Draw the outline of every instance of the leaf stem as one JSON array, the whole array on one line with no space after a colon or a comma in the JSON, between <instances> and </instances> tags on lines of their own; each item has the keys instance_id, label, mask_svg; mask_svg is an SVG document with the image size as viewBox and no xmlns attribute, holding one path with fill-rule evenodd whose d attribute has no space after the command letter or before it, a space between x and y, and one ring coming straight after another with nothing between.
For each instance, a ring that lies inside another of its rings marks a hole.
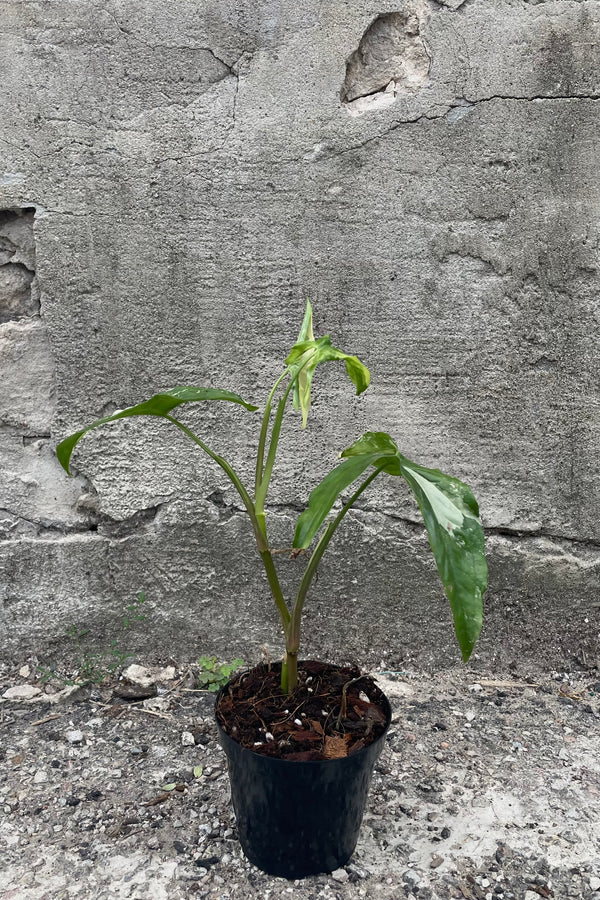
<instances>
[{"instance_id":1,"label":"leaf stem","mask_svg":"<svg viewBox=\"0 0 600 900\"><path fill-rule=\"evenodd\" d=\"M284 631L287 633L287 628L291 617L286 605L272 558L266 535L266 530L264 524L264 513L261 517L257 515L254 504L245 487L229 463L213 451L186 426L174 417L168 415L164 417L179 428L208 454L226 473L238 491L252 522L259 552L264 565L267 577L280 617Z\"/></svg>"},{"instance_id":2,"label":"leaf stem","mask_svg":"<svg viewBox=\"0 0 600 900\"><path fill-rule=\"evenodd\" d=\"M267 549L259 551L262 559L271 591L278 610L284 631L287 635L287 629L289 625L291 617L290 613L285 602L273 560L271 554L271 550L267 546Z\"/></svg>"},{"instance_id":3,"label":"leaf stem","mask_svg":"<svg viewBox=\"0 0 600 900\"><path fill-rule=\"evenodd\" d=\"M276 415L273 425L267 458L262 475L261 479L256 491L256 510L258 514L263 514L266 497L275 461L280 433L287 400L297 377L293 377L290 381L286 389L284 396L279 400Z\"/></svg>"},{"instance_id":4,"label":"leaf stem","mask_svg":"<svg viewBox=\"0 0 600 900\"><path fill-rule=\"evenodd\" d=\"M286 643L286 654L297 654L299 646L300 636L301 617L307 593L321 559L335 531L348 511L363 492L367 488L382 469L377 467L361 485L326 528L312 554L300 584L291 615L291 620L287 630ZM294 688L295 684L288 684L289 691Z\"/></svg>"},{"instance_id":5,"label":"leaf stem","mask_svg":"<svg viewBox=\"0 0 600 900\"><path fill-rule=\"evenodd\" d=\"M261 545L263 541L263 537L262 532L259 526L253 502L247 490L229 463L225 459L214 452L186 426L174 417L169 415L164 415L166 419L176 426L207 453L226 473L238 492L244 504L252 522L259 546L259 550L263 549Z\"/></svg>"},{"instance_id":6,"label":"leaf stem","mask_svg":"<svg viewBox=\"0 0 600 900\"><path fill-rule=\"evenodd\" d=\"M264 454L273 397L279 385L289 371L287 368L276 381L268 397L263 417L257 453L255 480L255 492L257 493L263 477L263 470Z\"/></svg>"}]
</instances>

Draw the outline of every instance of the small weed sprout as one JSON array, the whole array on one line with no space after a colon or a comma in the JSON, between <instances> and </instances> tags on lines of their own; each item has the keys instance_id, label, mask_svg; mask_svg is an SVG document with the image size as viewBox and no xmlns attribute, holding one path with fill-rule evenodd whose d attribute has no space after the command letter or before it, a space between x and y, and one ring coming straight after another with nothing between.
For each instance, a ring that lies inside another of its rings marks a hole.
<instances>
[{"instance_id":1,"label":"small weed sprout","mask_svg":"<svg viewBox=\"0 0 600 900\"><path fill-rule=\"evenodd\" d=\"M210 656L204 655L199 658L198 663L200 670L198 677L198 687L202 690L206 690L215 693L228 682L231 675L240 668L245 665L244 660L237 658L228 664L219 664L215 656Z\"/></svg>"},{"instance_id":2,"label":"small weed sprout","mask_svg":"<svg viewBox=\"0 0 600 900\"><path fill-rule=\"evenodd\" d=\"M134 653L124 648L119 637L113 638L107 648L93 652L83 646L82 642L90 633L90 629L72 623L65 633L72 643L74 651L73 677L62 675L53 669L40 665L36 666L41 675L42 685L55 680L66 686L82 685L87 683L100 684L106 681L117 672ZM124 608L120 623L120 627L123 632L130 630L134 624L147 618L140 611L146 600L145 591L140 591L132 603Z\"/></svg>"}]
</instances>

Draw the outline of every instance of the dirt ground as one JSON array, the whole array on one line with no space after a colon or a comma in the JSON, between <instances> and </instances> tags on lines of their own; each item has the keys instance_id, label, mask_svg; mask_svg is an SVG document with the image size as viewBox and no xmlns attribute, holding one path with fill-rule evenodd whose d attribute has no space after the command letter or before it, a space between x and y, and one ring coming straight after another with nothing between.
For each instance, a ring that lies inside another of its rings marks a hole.
<instances>
[{"instance_id":1,"label":"dirt ground","mask_svg":"<svg viewBox=\"0 0 600 900\"><path fill-rule=\"evenodd\" d=\"M358 847L346 868L293 883L267 876L245 861L237 842L224 756L217 742L212 713L213 695L196 689L194 670L185 665L153 672L155 697L127 701L115 695L116 677L111 684L70 688L56 681L35 682L33 666L4 671L0 680L0 899L5 900L183 900L191 897L228 899L288 897L304 900L361 898L437 900L468 898L477 900L600 899L600 672L554 673L542 679L489 676L459 668L434 676L416 671L376 675L395 711L384 751L375 771ZM28 684L41 689L29 700L9 697Z\"/></svg>"}]
</instances>

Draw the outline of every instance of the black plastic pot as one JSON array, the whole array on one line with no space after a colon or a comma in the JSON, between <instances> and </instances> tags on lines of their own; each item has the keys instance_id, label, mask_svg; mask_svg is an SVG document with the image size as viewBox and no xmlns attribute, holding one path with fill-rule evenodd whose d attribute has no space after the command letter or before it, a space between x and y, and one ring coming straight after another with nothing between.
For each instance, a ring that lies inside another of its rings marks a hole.
<instances>
[{"instance_id":1,"label":"black plastic pot","mask_svg":"<svg viewBox=\"0 0 600 900\"><path fill-rule=\"evenodd\" d=\"M391 711L388 700L383 696L387 720L385 732L372 744L345 758L319 761L290 761L263 756L244 748L224 732L217 720L219 740L227 756L232 798L241 845L248 859L266 873L291 879L334 870L344 865L350 858L356 846L374 765L381 751L391 719Z\"/></svg>"}]
</instances>

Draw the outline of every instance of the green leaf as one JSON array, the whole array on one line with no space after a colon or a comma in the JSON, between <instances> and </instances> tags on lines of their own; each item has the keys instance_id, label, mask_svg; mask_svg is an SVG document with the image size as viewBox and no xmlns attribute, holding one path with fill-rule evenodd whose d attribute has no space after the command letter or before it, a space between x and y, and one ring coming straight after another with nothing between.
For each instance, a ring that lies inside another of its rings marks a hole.
<instances>
[{"instance_id":1,"label":"green leaf","mask_svg":"<svg viewBox=\"0 0 600 900\"><path fill-rule=\"evenodd\" d=\"M307 375L302 366L300 364L298 377L293 387L293 405L296 410L302 408L304 414L305 406L307 413L310 403L310 389L307 383ZM307 298L305 314L295 347L301 344L306 343L310 345L314 341L314 337L312 319L312 306ZM305 361L308 361L308 355Z\"/></svg>"},{"instance_id":2,"label":"green leaf","mask_svg":"<svg viewBox=\"0 0 600 900\"><path fill-rule=\"evenodd\" d=\"M173 791L176 787L177 783L176 782L167 784L161 786L161 789L168 792Z\"/></svg>"},{"instance_id":3,"label":"green leaf","mask_svg":"<svg viewBox=\"0 0 600 900\"><path fill-rule=\"evenodd\" d=\"M203 767L202 765L198 765L194 767L193 772L194 778L200 778L202 775L203 771Z\"/></svg>"},{"instance_id":4,"label":"green leaf","mask_svg":"<svg viewBox=\"0 0 600 900\"><path fill-rule=\"evenodd\" d=\"M466 484L435 469L429 469L412 462L402 455L389 435L382 432L368 432L341 454L345 461L334 469L310 494L308 507L298 519L293 547L307 548L341 492L370 466L374 466L390 474L403 477L411 488L420 507L438 570L453 613L455 629L463 657L467 661L481 630L483 609L482 598L487 585L487 566L484 553L484 534L480 522L477 501Z\"/></svg>"},{"instance_id":5,"label":"green leaf","mask_svg":"<svg viewBox=\"0 0 600 900\"><path fill-rule=\"evenodd\" d=\"M56 452L59 460L66 472L70 475L69 466L72 453L79 440L89 431L99 426L120 419L143 415L160 416L165 417L176 407L184 403L209 400L223 400L239 404L251 411L255 411L257 407L247 403L238 394L225 390L209 388L199 388L191 386L182 386L152 396L149 400L128 408L121 410L95 421L90 425L71 435L58 444Z\"/></svg>"},{"instance_id":6,"label":"green leaf","mask_svg":"<svg viewBox=\"0 0 600 900\"><path fill-rule=\"evenodd\" d=\"M379 454L372 453L345 461L332 470L310 494L308 508L298 517L293 543L293 547L297 549L307 549L340 494L351 484L371 465L379 458Z\"/></svg>"},{"instance_id":7,"label":"green leaf","mask_svg":"<svg viewBox=\"0 0 600 900\"><path fill-rule=\"evenodd\" d=\"M487 584L487 566L484 550L484 534L478 516L479 512L476 500L466 484L437 470L427 469L406 460L402 468L402 474L414 492L422 514L439 573L452 609L456 634L465 663L469 658L481 630L483 610L482 600Z\"/></svg>"},{"instance_id":8,"label":"green leaf","mask_svg":"<svg viewBox=\"0 0 600 900\"><path fill-rule=\"evenodd\" d=\"M356 388L356 393L361 394L370 384L370 372L356 357L332 347L329 335L315 341L312 328L312 307L307 300L307 307L301 330L297 341L286 358L286 363L292 376L298 376L293 388L293 407L302 412L302 427L305 429L310 405L310 389L316 366L325 361L344 360L346 371Z\"/></svg>"}]
</instances>

